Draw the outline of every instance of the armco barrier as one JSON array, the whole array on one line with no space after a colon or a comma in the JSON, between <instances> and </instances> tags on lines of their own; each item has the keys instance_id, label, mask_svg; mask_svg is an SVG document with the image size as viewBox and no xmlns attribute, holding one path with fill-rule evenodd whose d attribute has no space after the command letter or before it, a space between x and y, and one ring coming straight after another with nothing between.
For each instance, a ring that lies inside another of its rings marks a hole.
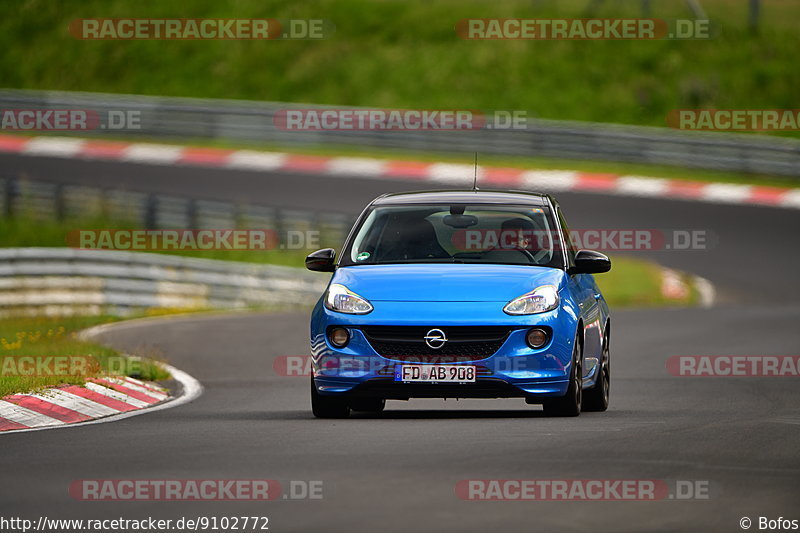
<instances>
[{"instance_id":1,"label":"armco barrier","mask_svg":"<svg viewBox=\"0 0 800 533\"><path fill-rule=\"evenodd\" d=\"M13 217L23 215L37 218L72 222L77 224L88 217L108 216L118 222L135 224L143 229L171 229L182 228L205 229L255 229L272 231L284 245L288 232L314 231L319 244L313 247L338 246L343 242L353 222L353 216L348 214L283 208L272 206L235 204L230 202L203 200L186 197L136 192L112 188L114 183L104 188L50 182L13 176L6 177L0 169L0 216Z\"/></svg>"},{"instance_id":2,"label":"armco barrier","mask_svg":"<svg viewBox=\"0 0 800 533\"><path fill-rule=\"evenodd\" d=\"M338 144L439 152L477 152L491 154L647 163L752 173L800 176L800 141L790 138L761 135L688 132L663 128L567 121L529 119L526 129L484 129L456 132L434 131L287 131L275 126L274 117L279 110L326 107L269 102L158 97L70 92L0 90L0 109L89 109L98 111L121 110L138 112L139 129L122 131L94 130L98 134L187 139L205 138L236 142L259 142L304 145Z\"/></svg>"},{"instance_id":3,"label":"armco barrier","mask_svg":"<svg viewBox=\"0 0 800 533\"><path fill-rule=\"evenodd\" d=\"M327 277L297 268L182 257L141 252L76 250L64 248L0 248L0 315L21 314L53 315L74 314L127 314L137 309L154 308L216 308L227 309L266 306L297 306L312 305L325 289Z\"/></svg>"}]
</instances>

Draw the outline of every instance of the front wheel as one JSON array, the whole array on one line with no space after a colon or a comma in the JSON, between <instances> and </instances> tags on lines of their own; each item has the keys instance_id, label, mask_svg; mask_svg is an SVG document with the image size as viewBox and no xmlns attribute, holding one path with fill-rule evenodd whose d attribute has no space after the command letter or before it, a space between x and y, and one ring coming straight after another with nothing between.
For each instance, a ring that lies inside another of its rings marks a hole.
<instances>
[{"instance_id":1,"label":"front wheel","mask_svg":"<svg viewBox=\"0 0 800 533\"><path fill-rule=\"evenodd\" d=\"M579 335L577 336L574 343L573 356L568 389L566 395L559 398L549 399L543 403L544 412L547 416L560 417L572 417L580 415L581 411L582 397L582 346Z\"/></svg>"},{"instance_id":2,"label":"front wheel","mask_svg":"<svg viewBox=\"0 0 800 533\"><path fill-rule=\"evenodd\" d=\"M313 377L311 379L311 397L312 411L315 417L320 418L345 418L349 417L350 409L344 398L320 395L315 385Z\"/></svg>"},{"instance_id":3,"label":"front wheel","mask_svg":"<svg viewBox=\"0 0 800 533\"><path fill-rule=\"evenodd\" d=\"M606 333L603 343L601 362L596 383L592 388L586 391L583 401L582 410L589 412L601 412L606 411L609 405L610 375L610 358L609 335L610 334Z\"/></svg>"}]
</instances>

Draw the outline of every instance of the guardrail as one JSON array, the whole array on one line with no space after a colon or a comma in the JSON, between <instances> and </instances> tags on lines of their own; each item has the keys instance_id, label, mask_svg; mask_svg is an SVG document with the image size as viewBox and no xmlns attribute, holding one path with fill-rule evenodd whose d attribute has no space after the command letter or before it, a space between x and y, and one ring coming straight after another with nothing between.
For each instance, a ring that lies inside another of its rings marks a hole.
<instances>
[{"instance_id":1,"label":"guardrail","mask_svg":"<svg viewBox=\"0 0 800 533\"><path fill-rule=\"evenodd\" d=\"M23 179L16 176L3 177L0 170L0 216L12 217L24 214L33 218L75 222L95 216L106 216L118 222L128 222L144 229L259 229L274 232L280 245L318 248L327 246L338 247L344 240L354 220L351 214L331 212L327 213L258 205L246 205L161 194L151 194L119 189L55 183L33 179ZM314 243L308 242L309 232L314 232Z\"/></svg>"},{"instance_id":2,"label":"guardrail","mask_svg":"<svg viewBox=\"0 0 800 533\"><path fill-rule=\"evenodd\" d=\"M113 314L126 315L137 309L156 308L246 308L268 306L311 306L323 292L328 278L297 268L182 257L138 252L77 250L56 248L0 248L0 316L15 315Z\"/></svg>"},{"instance_id":3,"label":"guardrail","mask_svg":"<svg viewBox=\"0 0 800 533\"><path fill-rule=\"evenodd\" d=\"M302 145L338 144L439 152L477 152L492 154L646 163L775 175L800 176L800 140L756 135L689 132L660 128L568 121L531 119L523 130L487 129L454 132L436 131L288 131L276 127L274 117L279 110L319 108L327 107L268 102L158 97L71 92L1 90L0 107L7 109L89 109L101 112L112 110L139 111L140 129L113 132L132 136L190 139L204 138L238 142L259 142ZM94 130L99 134L109 134L108 130Z\"/></svg>"},{"instance_id":4,"label":"guardrail","mask_svg":"<svg viewBox=\"0 0 800 533\"><path fill-rule=\"evenodd\" d=\"M0 315L129 314L137 309L156 308L244 308L270 306L306 306L314 303L324 289L328 278L297 268L195 258L152 253L62 248L0 248ZM297 246L340 246L352 222L352 215L314 212L179 197L7 177L0 179L0 215L10 219L23 215L25 220L48 219L61 221L66 239L68 226L80 227L81 221L90 217L104 215L115 221L137 225L144 229L256 229L273 231L283 246L292 231L306 238L314 231L315 242L293 243Z\"/></svg>"}]
</instances>

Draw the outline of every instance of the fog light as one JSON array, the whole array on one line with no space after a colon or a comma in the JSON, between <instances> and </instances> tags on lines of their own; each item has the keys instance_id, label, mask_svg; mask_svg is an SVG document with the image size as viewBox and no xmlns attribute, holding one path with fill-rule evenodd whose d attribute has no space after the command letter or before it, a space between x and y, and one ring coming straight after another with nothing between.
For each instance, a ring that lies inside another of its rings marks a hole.
<instances>
[{"instance_id":1,"label":"fog light","mask_svg":"<svg viewBox=\"0 0 800 533\"><path fill-rule=\"evenodd\" d=\"M329 339L332 345L338 348L342 348L346 346L350 339L349 331L344 328L339 327L329 330Z\"/></svg>"},{"instance_id":2,"label":"fog light","mask_svg":"<svg viewBox=\"0 0 800 533\"><path fill-rule=\"evenodd\" d=\"M526 340L528 344L531 348L540 348L545 345L548 341L548 337L547 333L543 330L538 328L533 328L528 331L526 336Z\"/></svg>"}]
</instances>

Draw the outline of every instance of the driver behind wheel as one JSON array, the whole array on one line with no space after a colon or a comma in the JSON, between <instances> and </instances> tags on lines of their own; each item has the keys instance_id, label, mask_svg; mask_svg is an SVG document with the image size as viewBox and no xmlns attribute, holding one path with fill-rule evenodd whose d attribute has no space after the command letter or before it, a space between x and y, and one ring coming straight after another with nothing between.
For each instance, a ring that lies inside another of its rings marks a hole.
<instances>
[{"instance_id":1,"label":"driver behind wheel","mask_svg":"<svg viewBox=\"0 0 800 533\"><path fill-rule=\"evenodd\" d=\"M506 219L502 224L498 236L498 243L484 254L483 260L489 262L495 262L509 264L537 264L541 261L539 248L536 244L535 226L531 221L521 218Z\"/></svg>"},{"instance_id":2,"label":"driver behind wheel","mask_svg":"<svg viewBox=\"0 0 800 533\"><path fill-rule=\"evenodd\" d=\"M534 226L531 221L519 218L505 220L501 225L498 248L503 249L519 249L535 251L533 247Z\"/></svg>"}]
</instances>

